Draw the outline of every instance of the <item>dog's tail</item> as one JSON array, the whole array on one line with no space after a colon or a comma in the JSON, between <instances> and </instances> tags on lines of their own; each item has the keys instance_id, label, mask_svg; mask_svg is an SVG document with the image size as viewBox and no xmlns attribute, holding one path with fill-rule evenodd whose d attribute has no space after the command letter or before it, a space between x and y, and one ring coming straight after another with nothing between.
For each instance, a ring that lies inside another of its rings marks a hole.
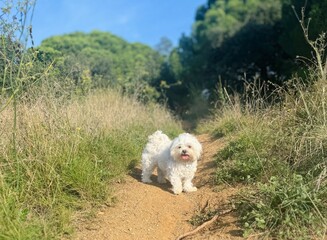
<instances>
[{"instance_id":1,"label":"dog's tail","mask_svg":"<svg viewBox=\"0 0 327 240\"><path fill-rule=\"evenodd\" d=\"M157 130L157 131L153 133L153 134L148 137L148 141L150 142L157 141L163 142L171 140L169 138L169 137L160 130Z\"/></svg>"}]
</instances>

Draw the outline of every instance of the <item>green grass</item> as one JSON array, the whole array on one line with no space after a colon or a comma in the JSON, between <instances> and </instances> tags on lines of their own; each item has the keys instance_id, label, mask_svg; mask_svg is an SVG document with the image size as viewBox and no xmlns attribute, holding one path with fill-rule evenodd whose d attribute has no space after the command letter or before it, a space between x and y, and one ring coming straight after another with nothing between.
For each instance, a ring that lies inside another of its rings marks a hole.
<instances>
[{"instance_id":1,"label":"green grass","mask_svg":"<svg viewBox=\"0 0 327 240\"><path fill-rule=\"evenodd\" d=\"M143 105L132 99L122 96L119 92L111 90L94 93L79 99L67 101L63 104L54 98L40 101L33 99L18 104L17 115L16 152L12 147L12 123L13 111L9 107L0 113L3 127L0 131L1 136L0 153L0 196L1 200L0 217L0 239L58 239L73 233L71 223L74 212L81 210L91 209L101 204L110 203L113 182L125 176L140 160L142 150L147 140L147 136L159 128L172 136L181 132L180 124L165 110L161 107L156 105Z\"/></svg>"},{"instance_id":2,"label":"green grass","mask_svg":"<svg viewBox=\"0 0 327 240\"><path fill-rule=\"evenodd\" d=\"M277 89L275 98L279 101L270 101L274 104L268 104L264 96L256 90L261 87L249 86L257 97L245 96L229 98L229 102L219 109L212 119L202 123L198 128L198 132L208 132L217 138L223 137L229 142L224 148L216 154L216 184L234 184L243 185L245 190L238 195L235 201L240 218L240 222L243 226L245 237L253 235L278 239L325 239L327 232L327 172L327 134L327 123L326 66L325 62L322 69L320 64L312 66L308 69L306 79L301 79L296 76L290 80L285 88Z\"/></svg>"},{"instance_id":3,"label":"green grass","mask_svg":"<svg viewBox=\"0 0 327 240\"><path fill-rule=\"evenodd\" d=\"M279 106L274 106L254 112L253 109L228 107L226 118L220 111L220 119L216 117L201 128L217 137L217 129L224 133L224 137L228 140L228 144L216 154L216 163L217 167L216 178L217 184L242 184L246 186L246 190L240 193L235 201L240 218L240 222L243 226L245 237L259 233L265 237L271 237L279 239L321 239L325 236L327 227L325 218L327 213L326 191L327 181L326 175L327 164L326 160L327 136L323 133L327 131L323 107L326 97L322 98L323 94L322 82L318 80L305 93L301 85L297 85L299 95L288 95L284 97L283 108ZM231 117L231 108L235 113L235 117ZM225 124L229 119L233 119L230 124Z\"/></svg>"},{"instance_id":4,"label":"green grass","mask_svg":"<svg viewBox=\"0 0 327 240\"><path fill-rule=\"evenodd\" d=\"M284 178L277 176L273 177L266 183L259 183L256 190L245 193L239 197L238 208L240 211L241 221L245 228L244 236L248 236L257 231L261 231L265 235L273 236L279 239L310 239L315 238L320 239L325 234L326 228L326 222L325 218L326 210L326 203L322 191L317 191L314 183L306 180L300 175L292 174Z\"/></svg>"}]
</instances>

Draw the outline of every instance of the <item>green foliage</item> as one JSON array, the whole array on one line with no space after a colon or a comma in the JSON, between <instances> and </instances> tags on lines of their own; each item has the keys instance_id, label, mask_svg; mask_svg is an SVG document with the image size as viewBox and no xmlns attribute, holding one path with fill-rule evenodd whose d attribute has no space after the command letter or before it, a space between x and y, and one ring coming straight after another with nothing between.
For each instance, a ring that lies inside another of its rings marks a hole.
<instances>
[{"instance_id":1,"label":"green foliage","mask_svg":"<svg viewBox=\"0 0 327 240\"><path fill-rule=\"evenodd\" d=\"M18 194L7 185L4 181L4 179L1 179L0 188L0 198L2 206L0 210L0 239L38 239L42 238L42 234L43 228L41 219L36 219L32 218L31 212L27 205L22 204L21 200Z\"/></svg>"},{"instance_id":2,"label":"green foliage","mask_svg":"<svg viewBox=\"0 0 327 240\"><path fill-rule=\"evenodd\" d=\"M30 0L26 0L24 1L15 1L15 4L11 1L3 1L1 9L0 22L0 86L1 90L0 95L11 95L14 102L25 88L26 89L37 81L36 75L41 73L40 72L32 70L35 59L34 52L25 50L30 38L30 29L27 25L30 16L33 12L35 2ZM3 106L1 106L0 109L1 110Z\"/></svg>"},{"instance_id":3,"label":"green foliage","mask_svg":"<svg viewBox=\"0 0 327 240\"><path fill-rule=\"evenodd\" d=\"M249 183L256 187L239 194L240 203L237 208L241 214L246 236L258 231L279 239L312 239L313 236L318 237L322 236L326 227L325 216L327 212L326 198L326 163L325 158L326 140L321 131L325 131L323 108L324 101L322 83L317 81L317 85L303 93L299 84L297 89L300 93L298 98L288 96L283 109L268 109L266 113L257 113L250 115L237 116L233 119L239 119L237 131L232 134L233 138L224 149L217 153L217 183ZM219 121L222 129L226 129L223 125L226 121ZM211 129L212 134L216 134L217 127ZM231 118L228 113L227 119Z\"/></svg>"},{"instance_id":4,"label":"green foliage","mask_svg":"<svg viewBox=\"0 0 327 240\"><path fill-rule=\"evenodd\" d=\"M273 23L280 18L279 3L278 1L267 1L263 2L254 0L248 1L233 0L229 1L217 0L203 11L203 8L199 9L204 13L204 18L196 21L194 27L194 32L193 34L198 41L201 49L207 46L200 46L206 42L207 42L212 49L219 48L225 40L231 37L249 22L259 24L269 24Z\"/></svg>"},{"instance_id":5,"label":"green foliage","mask_svg":"<svg viewBox=\"0 0 327 240\"><path fill-rule=\"evenodd\" d=\"M212 134L216 134L216 129L227 129L224 125L229 119L238 120L233 125L237 126L228 145L217 154L217 177L218 183L232 183L239 182L247 184L247 190L238 196L239 204L237 208L244 224L246 236L258 233L264 237L269 237L281 239L312 239L324 237L326 229L326 221L327 205L325 200L326 196L326 142L326 93L326 63L322 62L325 46L322 33L315 42L306 37L314 52L314 64L307 69L306 79L302 79L298 76L288 83L287 91L281 88L277 91L280 102L271 106L259 103L264 99L260 86L255 87L252 83L246 87L253 95L244 97L245 101L243 105L238 100L230 101L230 106L219 110L220 119L216 118L210 124ZM307 28L302 26L305 34ZM235 117L230 117L233 112Z\"/></svg>"},{"instance_id":6,"label":"green foliage","mask_svg":"<svg viewBox=\"0 0 327 240\"><path fill-rule=\"evenodd\" d=\"M113 178L121 177L128 170L134 167L134 166L138 161L140 152L146 141L139 141L142 139L134 139L133 136L136 132L134 128L123 130L127 132L118 131L91 137L82 133L80 136L83 140L76 146L75 153L58 169L62 169L58 173L61 177L63 191L69 195L73 195L84 200L91 201L106 201L109 193L108 191L107 184ZM72 143L66 149L62 145L64 155L63 160L69 153ZM140 135L145 133L139 132Z\"/></svg>"},{"instance_id":7,"label":"green foliage","mask_svg":"<svg viewBox=\"0 0 327 240\"><path fill-rule=\"evenodd\" d=\"M245 234L246 236L254 232L252 230L259 230L279 239L312 239L312 237L320 237L324 235L323 229L326 224L324 217L326 213L326 207L323 198L323 189L317 190L312 182L305 179L300 175L294 174L286 178L272 177L266 184L259 184L257 192L250 192L240 195L239 200L239 207L243 223L246 229Z\"/></svg>"},{"instance_id":8,"label":"green foliage","mask_svg":"<svg viewBox=\"0 0 327 240\"><path fill-rule=\"evenodd\" d=\"M162 37L160 40L160 41L156 46L155 48L158 52L159 53L163 56L168 57L173 47L173 42L172 44L171 40L166 37Z\"/></svg>"},{"instance_id":9,"label":"green foliage","mask_svg":"<svg viewBox=\"0 0 327 240\"><path fill-rule=\"evenodd\" d=\"M245 83L253 82L259 78L263 81L273 83L267 91L274 92L277 85L281 86L296 72L302 74L306 72L302 60L309 64L306 60L312 57L312 49L303 35L299 20L306 26L310 26L308 33L309 38L316 39L322 31L326 31L326 19L325 15L326 1L268 0L270 1L250 0L245 1L241 0L208 0L206 4L199 7L196 13L191 36L182 35L178 45L171 53L165 64L165 68L161 75L161 79L168 83L170 87L164 89L170 107L179 112L188 112L193 104L192 88L205 89L210 89L210 98L207 102L209 108L214 105L216 92L215 87L217 82L221 82L223 87L230 93L243 93ZM296 15L301 15L302 11L306 17L303 21ZM159 82L155 82L156 87L159 88ZM301 55L305 58L295 58ZM324 53L322 59L326 59Z\"/></svg>"},{"instance_id":10,"label":"green foliage","mask_svg":"<svg viewBox=\"0 0 327 240\"><path fill-rule=\"evenodd\" d=\"M163 76L164 80L171 83L181 83L178 85L174 85L165 91L168 98L168 102L173 109L177 109L186 112L192 105L192 88L196 87L201 90L206 88L211 90L211 99L208 100L208 108L214 100L216 92L212 91L218 82L222 83L223 87L227 86L233 90L239 91L243 88L244 78L249 81L254 76L260 75L267 79L275 81L276 76L269 76L267 69L275 71L280 65L281 60L277 60L276 56L280 57L283 54L278 43L278 38L281 27L277 24L281 18L281 2L272 0L263 2L258 0L245 1L237 0L227 1L218 0L209 2L198 9L191 36L187 36L183 35L180 39L179 46L172 52L167 64L171 73L172 74ZM185 101L184 109L178 105L181 101Z\"/></svg>"},{"instance_id":11,"label":"green foliage","mask_svg":"<svg viewBox=\"0 0 327 240\"><path fill-rule=\"evenodd\" d=\"M216 157L217 171L216 177L217 183L222 183L226 182L231 183L240 183L238 182L249 183L268 178L270 174L275 171L279 171L283 167L277 167L273 172L270 168L274 166L275 160L271 156L270 150L274 141L273 136L271 136L265 132L261 132L262 128L258 128L261 130L253 130L250 132L245 131L235 140L230 141L226 147L218 153Z\"/></svg>"},{"instance_id":12,"label":"green foliage","mask_svg":"<svg viewBox=\"0 0 327 240\"><path fill-rule=\"evenodd\" d=\"M226 122L219 126L214 130L213 129L213 134L216 138L220 138L232 133L236 131L237 127L237 123L235 122L230 121L226 121Z\"/></svg>"},{"instance_id":13,"label":"green foliage","mask_svg":"<svg viewBox=\"0 0 327 240\"><path fill-rule=\"evenodd\" d=\"M12 191L12 194L20 195L11 201L10 194L4 196L4 201L9 203L4 206L4 212L0 211L2 222L0 226L4 235L2 239L18 239L22 237L26 239L43 239L47 237L51 239L58 237L67 230L70 234L70 218L63 220L68 211L76 210L82 207L84 202L95 205L100 203L107 202L110 192L108 185L115 178L120 177L137 163L145 141L137 142L131 135L117 131L94 137L84 133L67 132L60 142L56 143L50 143L51 140L38 135L37 133L32 135L29 141L33 142L34 146L26 146L19 155L18 159L30 159L21 165L21 179L22 189L18 188ZM3 191L10 191L18 180L10 173L6 173L4 182ZM10 159L2 159L2 163L8 163ZM135 134L133 129L125 129L131 133ZM49 233L43 232L43 228L48 228ZM145 138L144 133L139 133ZM51 149L46 145L51 144ZM9 169L3 167L3 170Z\"/></svg>"},{"instance_id":14,"label":"green foliage","mask_svg":"<svg viewBox=\"0 0 327 240\"><path fill-rule=\"evenodd\" d=\"M302 10L306 18L304 25L310 24L309 39L317 39L321 33L326 31L327 18L324 9L326 9L327 5L326 1L321 0L317 1L308 1L284 0L283 9L283 15L282 22L284 30L280 36L280 42L282 47L284 51L294 58L297 56L302 56L310 59L312 56L310 46L306 42L300 25L296 15L301 15Z\"/></svg>"},{"instance_id":15,"label":"green foliage","mask_svg":"<svg viewBox=\"0 0 327 240\"><path fill-rule=\"evenodd\" d=\"M68 78L75 82L78 86L84 84L83 77L87 71L89 74L89 85L94 88L116 87L118 86L124 89L127 93L147 98L152 100L157 98L158 94L152 91L147 90L152 83L158 79L160 69L163 59L158 53L149 47L138 43L129 43L118 37L108 33L98 31L94 31L89 34L78 32L61 36L52 37L44 40L38 48L40 55L39 59L54 61L54 71L59 70L57 77L64 80ZM63 59L63 64L59 65L60 58Z\"/></svg>"}]
</instances>

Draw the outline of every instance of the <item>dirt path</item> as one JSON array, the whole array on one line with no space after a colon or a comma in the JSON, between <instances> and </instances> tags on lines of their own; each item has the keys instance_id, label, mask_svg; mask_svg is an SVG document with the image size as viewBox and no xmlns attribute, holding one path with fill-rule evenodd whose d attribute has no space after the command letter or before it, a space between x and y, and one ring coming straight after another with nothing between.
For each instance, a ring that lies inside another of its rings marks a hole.
<instances>
[{"instance_id":1,"label":"dirt path","mask_svg":"<svg viewBox=\"0 0 327 240\"><path fill-rule=\"evenodd\" d=\"M232 195L236 193L237 189L231 188L215 191L212 182L212 177L215 170L213 161L213 157L216 152L221 149L224 143L219 140L214 141L207 135L202 135L197 137L203 145L204 154L202 158L199 162L198 169L194 182L198 188L197 192L185 194L177 195L172 194L169 184L161 185L156 183L152 184L145 184L140 181L141 171L138 167L123 183L115 185L115 193L118 200L114 207L107 207L98 212L96 218L88 221L85 220L76 222L77 234L75 239L84 240L125 240L144 239L149 240L154 239L165 240L176 239L176 237L186 232L190 231L195 228L188 221L194 214L206 206L210 208L226 209L226 205ZM207 229L185 239L244 239L240 237L241 231L235 224L236 217L232 213L225 216L220 217L217 222L209 226L211 231Z\"/></svg>"}]
</instances>

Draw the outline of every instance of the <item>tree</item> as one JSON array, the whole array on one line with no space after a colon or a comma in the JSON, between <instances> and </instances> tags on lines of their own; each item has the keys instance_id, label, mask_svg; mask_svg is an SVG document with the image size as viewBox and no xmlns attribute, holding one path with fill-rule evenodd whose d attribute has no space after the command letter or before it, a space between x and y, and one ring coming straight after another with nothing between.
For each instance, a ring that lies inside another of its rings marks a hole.
<instances>
[{"instance_id":1,"label":"tree","mask_svg":"<svg viewBox=\"0 0 327 240\"><path fill-rule=\"evenodd\" d=\"M159 54L160 54L164 56L169 56L169 55L173 48L173 44L170 39L169 39L166 37L161 37L160 42L155 46L155 50L159 52Z\"/></svg>"},{"instance_id":2,"label":"tree","mask_svg":"<svg viewBox=\"0 0 327 240\"><path fill-rule=\"evenodd\" d=\"M53 56L54 51L65 59L64 69L60 73L72 76L74 80L83 78L87 70L92 80L92 87L98 87L118 86L123 88L127 92L134 94L137 92L142 94L143 90L149 88L149 86L159 78L160 71L160 67L163 62L163 58L158 52L147 46L139 43L129 43L118 37L109 33L97 31L94 31L88 34L79 32L48 38L41 43L39 50L43 52L43 56ZM168 40L163 40L166 48L170 46ZM74 59L74 64L68 59Z\"/></svg>"},{"instance_id":3,"label":"tree","mask_svg":"<svg viewBox=\"0 0 327 240\"><path fill-rule=\"evenodd\" d=\"M282 22L283 31L279 39L284 51L287 52L293 59L297 56L302 56L308 58L312 58L311 50L309 46L306 42L304 38L302 29L298 20L299 15L301 19L302 8L303 8L305 17L306 24L309 24L309 39L315 39L323 32L327 32L327 15L326 11L327 7L327 1L323 0L303 0L299 1L293 0L284 0L282 15L283 13Z\"/></svg>"},{"instance_id":4,"label":"tree","mask_svg":"<svg viewBox=\"0 0 327 240\"><path fill-rule=\"evenodd\" d=\"M192 105L191 99L195 89L214 89L221 78L223 86L228 86L234 90L241 90L243 85L243 77L246 73L249 79L259 74L263 77L268 77L267 68L271 68L275 71L279 64L276 58L282 56L281 48L278 42L278 37L280 29L279 24L281 17L281 1L269 0L263 2L259 0L208 0L207 4L200 6L197 10L195 17L192 34L189 36L182 35L180 39L178 47L171 52L168 65L173 82L180 82L180 85L171 87L167 90L167 96L178 97L174 100L170 100L170 102L180 102L181 98L186 99L186 103Z\"/></svg>"}]
</instances>

